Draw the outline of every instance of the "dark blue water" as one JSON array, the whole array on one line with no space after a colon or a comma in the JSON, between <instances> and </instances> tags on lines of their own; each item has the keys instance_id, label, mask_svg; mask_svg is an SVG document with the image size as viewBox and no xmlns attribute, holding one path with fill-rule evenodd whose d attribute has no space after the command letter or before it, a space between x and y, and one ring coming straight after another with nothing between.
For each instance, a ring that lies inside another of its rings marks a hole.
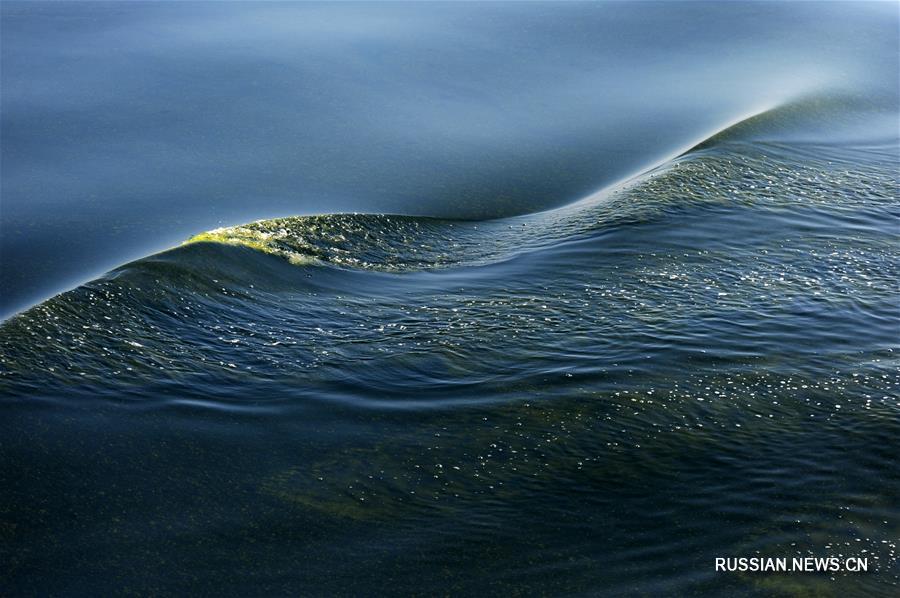
<instances>
[{"instance_id":1,"label":"dark blue water","mask_svg":"<svg viewBox=\"0 0 900 598\"><path fill-rule=\"evenodd\" d=\"M900 428L898 186L898 17L896 4L645 3L527 4L3 3L2 8L2 301L8 317L0 326L0 593L11 595L164 594L306 594L897 595L900 476L895 447ZM715 557L865 557L868 573L725 573L714 571Z\"/></svg>"}]
</instances>

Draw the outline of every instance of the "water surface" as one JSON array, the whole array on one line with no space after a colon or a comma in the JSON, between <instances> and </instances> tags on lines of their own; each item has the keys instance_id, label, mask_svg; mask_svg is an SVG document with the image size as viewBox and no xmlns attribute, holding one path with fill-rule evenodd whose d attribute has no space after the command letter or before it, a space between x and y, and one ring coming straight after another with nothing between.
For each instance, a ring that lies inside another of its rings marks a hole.
<instances>
[{"instance_id":1,"label":"water surface","mask_svg":"<svg viewBox=\"0 0 900 598\"><path fill-rule=\"evenodd\" d=\"M160 4L3 4L3 301L10 312L68 287L0 324L0 401L4 410L0 448L0 589L9 595L138 593L311 594L893 595L897 593L900 477L893 444L900 433L898 261L897 14L893 4ZM716 556L868 557L869 574L716 574Z\"/></svg>"}]
</instances>

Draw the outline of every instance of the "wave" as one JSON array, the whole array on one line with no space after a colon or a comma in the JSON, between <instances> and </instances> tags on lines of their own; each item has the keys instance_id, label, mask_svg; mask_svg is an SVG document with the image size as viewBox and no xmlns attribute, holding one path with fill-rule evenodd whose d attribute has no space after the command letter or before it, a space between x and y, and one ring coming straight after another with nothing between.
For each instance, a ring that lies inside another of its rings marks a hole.
<instances>
[{"instance_id":1,"label":"wave","mask_svg":"<svg viewBox=\"0 0 900 598\"><path fill-rule=\"evenodd\" d=\"M898 100L896 96L854 94L843 92L820 93L801 96L754 113L720 129L689 148L682 155L711 148L726 142L817 142L826 144L845 143L896 143L898 139Z\"/></svg>"},{"instance_id":2,"label":"wave","mask_svg":"<svg viewBox=\"0 0 900 598\"><path fill-rule=\"evenodd\" d=\"M501 400L505 389L540 385L548 373L588 364L589 345L600 342L618 364L640 364L639 342L681 322L714 318L719 329L756 314L761 318L787 300L814 311L819 296L838 314L853 306L852 323L822 328L821 335L852 335L861 318L876 318L888 332L896 261L892 261L898 190L896 145L814 145L773 140L772 132L803 110L784 106L725 129L690 150L639 175L563 208L503 219L476 221L370 214L340 214L270 219L199 234L173 249L128 263L104 276L44 302L0 324L0 384L6 397L44 395L54 388L83 388L94 397L180 396L180 400L242 402L239 389L251 383L257 390L272 384L280 397L310 392L383 404L387 395L411 404L455 404L465 389L480 388L482 400ZM764 324L731 330L719 354L767 354L789 344L769 344ZM710 329L695 325L662 344L698 357ZM776 332L807 343L808 329ZM585 296L603 300L587 315Z\"/></svg>"},{"instance_id":3,"label":"wave","mask_svg":"<svg viewBox=\"0 0 900 598\"><path fill-rule=\"evenodd\" d=\"M766 109L724 127L674 157L567 206L517 217L477 221L383 214L335 214L278 218L210 230L188 239L184 244L211 243L241 246L286 259L289 263L300 266L330 265L343 268L392 272L441 269L455 266L484 264L590 232L599 227L648 218L654 210L663 210L699 200L714 201L714 194L691 194L691 190L703 185L701 178L711 175L726 181L753 171L766 172L773 160L758 150L761 144L788 143L794 152L800 137L808 144L814 137L813 132L827 129L833 141L837 121L854 124L853 130L860 131L859 122L870 120L873 113L890 112L890 102L837 94L801 98ZM693 160L691 155L734 143L754 143L758 147L752 151L725 152L730 156L724 160L715 155ZM637 185L644 185L654 193L628 192ZM665 175L663 182L652 180Z\"/></svg>"},{"instance_id":4,"label":"wave","mask_svg":"<svg viewBox=\"0 0 900 598\"><path fill-rule=\"evenodd\" d=\"M678 167L684 169L682 179L690 179L692 171L702 170L703 163L688 158L730 144L789 144L782 151L798 152L802 143L820 143L811 158L821 157L822 147L842 145L836 159L851 145L880 144L884 160L892 161L896 153L897 101L894 97L864 97L839 91L803 96L733 119L698 141L687 142L685 148L579 200L559 207L520 216L477 220L382 214L333 214L279 218L220 228L195 235L185 245L204 242L243 246L280 257L295 265L329 265L343 268L391 272L442 269L455 266L485 264L591 232L594 228L646 217L664 203L667 210L685 198L672 197L670 192L635 202L627 190ZM692 186L694 181L685 180L678 185Z\"/></svg>"},{"instance_id":5,"label":"wave","mask_svg":"<svg viewBox=\"0 0 900 598\"><path fill-rule=\"evenodd\" d=\"M266 220L198 235L182 246L124 265L105 276L34 307L0 325L0 383L7 397L57 395L50 389L84 389L94 398L159 396L243 404L242 387L285 400L301 395L384 404L388 396L407 405L451 405L476 387L481 400L508 400L510 389L535 389L556 372L585 368L602 377L589 356L600 350L621 367L639 368L650 345L702 360L711 334L718 335L718 356L767 355L809 340L810 329L786 324L779 315L786 301L821 318L847 318L819 328L823 344L877 320L881 330L890 331L896 264L893 255L898 187L895 154L865 147L816 152L786 144L737 141L733 135L674 159L653 170L577 204L520 217L486 221L458 221L406 216L347 214ZM814 359L839 359L822 353Z\"/></svg>"},{"instance_id":6,"label":"wave","mask_svg":"<svg viewBox=\"0 0 900 598\"><path fill-rule=\"evenodd\" d=\"M103 278L116 279L141 268L155 271L163 266L169 277L193 272L189 285L197 285L201 279L255 280L268 271L273 280L285 280L285 272L268 261L247 266L251 253L262 253L293 266L310 267L326 266L339 269L389 273L444 270L455 267L480 266L511 259L516 255L549 248L629 224L647 222L700 205L720 205L724 202L744 201L790 204L807 193L808 173L824 169L837 157L820 147L809 153L796 141L788 141L797 130L812 131L837 112L846 115L867 113L886 106L845 95L807 98L773 107L724 127L674 157L572 204L523 216L478 221L381 214L334 214L267 219L213 230L190 237L182 246L124 265ZM849 185L895 165L894 143L860 146L867 168L847 175L842 182ZM211 245L241 247L239 254L211 249ZM751 183L752 177L766 176L768 185ZM843 145L839 153L845 156L855 150ZM890 176L883 184L891 188Z\"/></svg>"}]
</instances>

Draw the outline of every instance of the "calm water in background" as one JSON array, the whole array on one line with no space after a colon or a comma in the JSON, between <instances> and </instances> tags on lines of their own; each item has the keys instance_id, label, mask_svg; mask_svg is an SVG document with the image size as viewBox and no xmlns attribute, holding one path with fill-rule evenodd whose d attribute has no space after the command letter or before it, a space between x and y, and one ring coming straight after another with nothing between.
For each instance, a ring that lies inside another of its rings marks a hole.
<instances>
[{"instance_id":1,"label":"calm water in background","mask_svg":"<svg viewBox=\"0 0 900 598\"><path fill-rule=\"evenodd\" d=\"M94 278L0 325L0 557L0 593L11 594L161 593L302 594L438 593L895 595L898 590L900 379L898 375L898 18L895 4L301 4L7 3L2 4L2 312L7 315ZM715 556L867 556L872 572L862 575L722 575L713 570ZM194 242L121 265L192 238Z\"/></svg>"}]
</instances>

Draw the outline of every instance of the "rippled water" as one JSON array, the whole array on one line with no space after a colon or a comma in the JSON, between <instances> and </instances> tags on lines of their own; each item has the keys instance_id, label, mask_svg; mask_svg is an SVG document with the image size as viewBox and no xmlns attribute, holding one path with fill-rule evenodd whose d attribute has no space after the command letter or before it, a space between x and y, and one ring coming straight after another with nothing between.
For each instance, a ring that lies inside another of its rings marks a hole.
<instances>
[{"instance_id":1,"label":"rippled water","mask_svg":"<svg viewBox=\"0 0 900 598\"><path fill-rule=\"evenodd\" d=\"M471 198L437 202L429 215L331 214L262 220L183 235L184 244L125 265L10 318L0 325L0 395L4 411L0 449L0 589L10 594L157 593L446 594L895 595L899 584L900 478L895 445L900 430L898 176L897 97L869 89L808 94L656 147L662 154L647 169L573 203L552 199L538 212L492 187L484 210L521 214L473 221ZM869 574L716 574L716 556L866 556ZM611 5L570 6L553 15L573 27L586 10L590 25L654 14L663 33L696 5L633 8ZM338 8L321 22L350 26L393 18L396 9ZM813 5L828 30L872 16L840 5ZM447 28L461 14L503 13L496 5L434 9ZM773 9L810 24L809 9L736 6L763 21ZM510 19L536 19L539 6L511 6ZM728 10L715 6L708 23L719 23ZM628 159L602 176L625 176Z\"/></svg>"}]
</instances>

